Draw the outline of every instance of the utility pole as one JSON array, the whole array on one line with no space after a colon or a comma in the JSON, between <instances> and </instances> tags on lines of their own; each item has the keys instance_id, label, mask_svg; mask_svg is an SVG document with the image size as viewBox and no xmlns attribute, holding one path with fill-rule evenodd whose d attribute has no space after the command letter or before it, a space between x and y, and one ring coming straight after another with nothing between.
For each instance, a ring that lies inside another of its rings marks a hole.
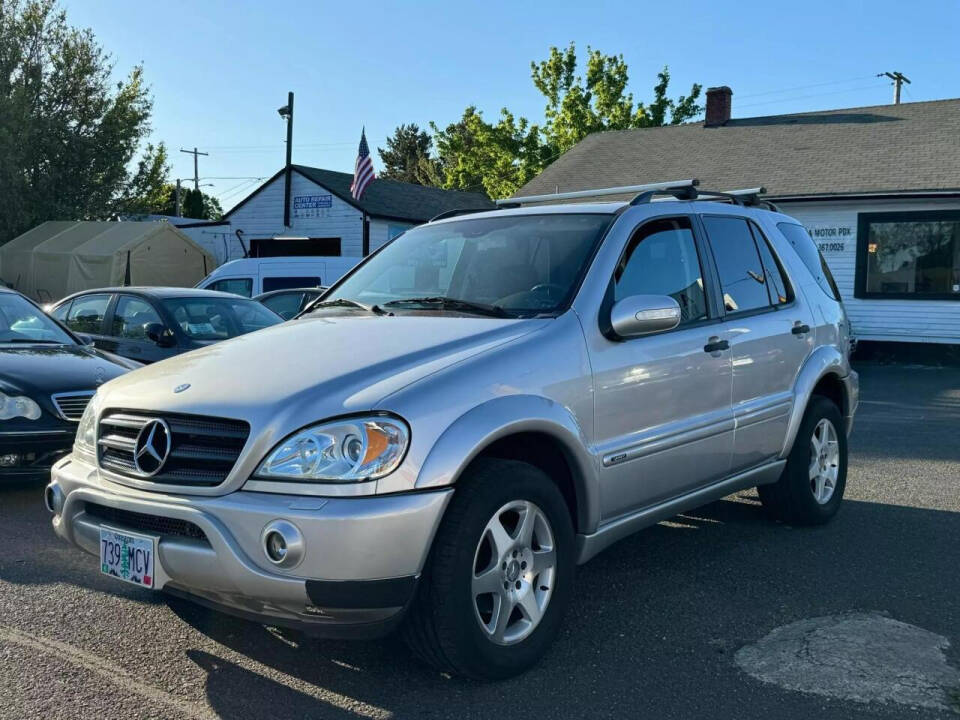
<instances>
[{"instance_id":1,"label":"utility pole","mask_svg":"<svg viewBox=\"0 0 960 720\"><path fill-rule=\"evenodd\" d=\"M911 81L899 71L895 71L893 72L887 72L879 73L876 77L888 77L893 81L894 87L894 104L900 104L901 98L901 88L903 83L911 84Z\"/></svg>"},{"instance_id":2,"label":"utility pole","mask_svg":"<svg viewBox=\"0 0 960 720\"><path fill-rule=\"evenodd\" d=\"M177 177L176 181L175 202L175 217L181 217L181 179Z\"/></svg>"},{"instance_id":3,"label":"utility pole","mask_svg":"<svg viewBox=\"0 0 960 720\"><path fill-rule=\"evenodd\" d=\"M292 145L293 120L294 102L294 94L291 90L288 94L288 100L287 105L278 108L278 113L287 123L286 146L285 180L284 201L284 227L290 227L290 203L291 181Z\"/></svg>"},{"instance_id":4,"label":"utility pole","mask_svg":"<svg viewBox=\"0 0 960 720\"><path fill-rule=\"evenodd\" d=\"M180 151L194 156L194 178L195 190L199 190L198 158L199 155L207 156L210 154L206 152L199 152L196 147L192 150L188 150L181 148Z\"/></svg>"}]
</instances>

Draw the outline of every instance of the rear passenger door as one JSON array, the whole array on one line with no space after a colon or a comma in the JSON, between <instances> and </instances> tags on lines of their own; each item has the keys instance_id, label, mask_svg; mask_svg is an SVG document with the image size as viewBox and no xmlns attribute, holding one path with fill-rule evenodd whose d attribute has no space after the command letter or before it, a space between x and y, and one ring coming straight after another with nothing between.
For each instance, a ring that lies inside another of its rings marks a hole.
<instances>
[{"instance_id":1,"label":"rear passenger door","mask_svg":"<svg viewBox=\"0 0 960 720\"><path fill-rule=\"evenodd\" d=\"M724 324L729 338L732 373L732 403L735 425L732 472L743 471L778 456L784 443L797 373L813 346L812 332L813 318L809 308L796 293L772 245L754 221L744 217L717 214L701 216L717 270L723 300Z\"/></svg>"}]
</instances>

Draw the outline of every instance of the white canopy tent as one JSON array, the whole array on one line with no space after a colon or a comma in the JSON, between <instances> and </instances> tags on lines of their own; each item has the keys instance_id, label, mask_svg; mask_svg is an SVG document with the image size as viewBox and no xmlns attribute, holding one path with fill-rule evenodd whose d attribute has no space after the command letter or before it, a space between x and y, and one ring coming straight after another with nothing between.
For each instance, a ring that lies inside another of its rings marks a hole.
<instances>
[{"instance_id":1,"label":"white canopy tent","mask_svg":"<svg viewBox=\"0 0 960 720\"><path fill-rule=\"evenodd\" d=\"M217 265L213 256L168 222L144 222L48 221L0 247L0 278L8 285L39 301L48 302L78 291L99 287L129 285L192 287Z\"/></svg>"}]
</instances>

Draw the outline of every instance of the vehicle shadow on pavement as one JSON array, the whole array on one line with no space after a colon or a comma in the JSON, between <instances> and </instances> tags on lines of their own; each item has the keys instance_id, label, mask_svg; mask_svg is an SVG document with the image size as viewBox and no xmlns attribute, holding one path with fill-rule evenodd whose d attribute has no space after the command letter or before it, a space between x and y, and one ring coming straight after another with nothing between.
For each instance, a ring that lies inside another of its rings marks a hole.
<instances>
[{"instance_id":1,"label":"vehicle shadow on pavement","mask_svg":"<svg viewBox=\"0 0 960 720\"><path fill-rule=\"evenodd\" d=\"M444 676L418 663L395 637L377 642L339 642L314 639L294 631L271 629L174 599L167 604L186 623L231 650L295 681L284 688L252 692L248 689L269 680L213 656L191 658L218 670L209 673L208 700L225 717L287 716L282 699L290 695L290 716L301 716L320 699L330 705L331 717L359 702L368 708L363 714L457 716L488 713L535 687L542 688L536 702L544 716L579 717L636 713L641 706L648 717L783 717L784 702L789 702L790 717L897 717L905 708L875 706L791 693L746 677L734 666L733 653L776 628L796 620L858 610L874 610L951 638L948 660L960 668L960 575L956 571L960 551L960 513L848 500L833 524L817 528L794 528L767 520L752 492L686 513L621 542L579 569L573 602L560 637L543 662L521 678L487 685ZM300 683L309 691L299 694L288 686Z\"/></svg>"},{"instance_id":2,"label":"vehicle shadow on pavement","mask_svg":"<svg viewBox=\"0 0 960 720\"><path fill-rule=\"evenodd\" d=\"M261 710L275 720L316 717L331 718L357 718L356 711L347 707L337 707L324 699L251 671L217 656L201 650L189 650L187 657L206 672L206 694L212 710L223 720L258 717Z\"/></svg>"}]
</instances>

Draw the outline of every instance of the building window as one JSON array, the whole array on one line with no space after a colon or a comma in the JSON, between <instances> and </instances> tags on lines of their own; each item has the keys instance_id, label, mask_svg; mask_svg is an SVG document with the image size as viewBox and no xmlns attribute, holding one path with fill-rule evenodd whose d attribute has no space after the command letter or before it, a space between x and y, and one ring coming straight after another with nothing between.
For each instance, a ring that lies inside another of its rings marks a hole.
<instances>
[{"instance_id":1,"label":"building window","mask_svg":"<svg viewBox=\"0 0 960 720\"><path fill-rule=\"evenodd\" d=\"M923 212L869 213L859 215L857 266L855 297L866 298L911 299L960 299L960 210Z\"/></svg>"}]
</instances>

